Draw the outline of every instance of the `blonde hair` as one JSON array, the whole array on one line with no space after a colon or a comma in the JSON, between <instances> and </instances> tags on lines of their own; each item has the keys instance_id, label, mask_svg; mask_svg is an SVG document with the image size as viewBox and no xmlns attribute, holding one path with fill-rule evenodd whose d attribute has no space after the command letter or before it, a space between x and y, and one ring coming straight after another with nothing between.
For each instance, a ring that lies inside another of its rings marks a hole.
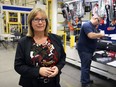
<instances>
[{"instance_id":1,"label":"blonde hair","mask_svg":"<svg viewBox=\"0 0 116 87\"><path fill-rule=\"evenodd\" d=\"M45 20L46 22L45 32L44 30L45 34L46 37L48 34L49 25L47 16L45 11L40 8L35 8L33 9L32 9L28 16L28 21L27 19L28 23L28 29L27 36L33 37L34 35L34 31L32 25L32 21L39 11L39 13L42 13L40 14L44 17L43 18L47 19Z\"/></svg>"}]
</instances>

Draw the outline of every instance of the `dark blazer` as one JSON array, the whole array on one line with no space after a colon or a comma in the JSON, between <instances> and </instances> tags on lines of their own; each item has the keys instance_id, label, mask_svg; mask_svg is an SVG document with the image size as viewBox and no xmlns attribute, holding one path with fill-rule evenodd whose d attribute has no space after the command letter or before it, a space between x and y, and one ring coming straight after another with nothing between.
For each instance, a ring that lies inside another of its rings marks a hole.
<instances>
[{"instance_id":1,"label":"dark blazer","mask_svg":"<svg viewBox=\"0 0 116 87\"><path fill-rule=\"evenodd\" d=\"M32 44L32 37L24 36L26 37L21 38L18 43L16 51L14 66L15 69L17 73L18 73L22 76L20 78L19 85L20 85L28 87L33 87L32 85L34 80L38 78L39 76L39 71L40 67L36 67L32 64L30 56L30 52ZM64 66L65 65L65 61L66 55L63 48L62 43L59 37L60 36L58 36L54 34L50 34L48 35L52 42L55 48L58 53L58 63L55 65L57 66L59 70L59 74L55 77L56 79L56 84L59 85L59 86L56 87L60 87L60 85L59 84L59 80L60 80L59 76L61 72L61 70Z\"/></svg>"}]
</instances>

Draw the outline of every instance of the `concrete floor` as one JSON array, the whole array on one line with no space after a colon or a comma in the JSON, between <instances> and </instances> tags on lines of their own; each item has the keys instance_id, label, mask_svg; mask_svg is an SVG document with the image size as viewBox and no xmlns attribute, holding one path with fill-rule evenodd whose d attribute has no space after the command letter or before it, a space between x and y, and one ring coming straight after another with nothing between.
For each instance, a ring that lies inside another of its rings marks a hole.
<instances>
[{"instance_id":1,"label":"concrete floor","mask_svg":"<svg viewBox=\"0 0 116 87\"><path fill-rule=\"evenodd\" d=\"M21 87L18 84L19 79L19 75L15 72L13 66L14 68L14 61L15 49L13 48L12 47L10 44L6 50L1 44L0 47L0 87ZM62 68L61 81L61 86L64 87L81 87L80 80L80 69L71 65L67 63L63 69ZM91 77L94 81L94 85L93 83L92 87L116 87L116 81L106 79L106 78L94 73L91 73Z\"/></svg>"}]
</instances>

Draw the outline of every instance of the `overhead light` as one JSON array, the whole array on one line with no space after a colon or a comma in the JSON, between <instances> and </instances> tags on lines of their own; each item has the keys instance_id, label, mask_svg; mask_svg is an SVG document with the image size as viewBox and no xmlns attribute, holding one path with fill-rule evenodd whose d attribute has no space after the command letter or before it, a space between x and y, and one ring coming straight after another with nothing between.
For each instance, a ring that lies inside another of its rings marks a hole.
<instances>
[{"instance_id":1,"label":"overhead light","mask_svg":"<svg viewBox=\"0 0 116 87\"><path fill-rule=\"evenodd\" d=\"M4 1L8 1L10 0L6 0Z\"/></svg>"}]
</instances>

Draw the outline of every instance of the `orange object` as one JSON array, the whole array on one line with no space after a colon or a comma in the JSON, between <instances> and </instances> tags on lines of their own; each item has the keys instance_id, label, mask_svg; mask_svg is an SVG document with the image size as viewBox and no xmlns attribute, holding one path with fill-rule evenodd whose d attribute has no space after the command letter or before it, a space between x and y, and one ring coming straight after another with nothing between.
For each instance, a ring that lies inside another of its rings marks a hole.
<instances>
[{"instance_id":1,"label":"orange object","mask_svg":"<svg viewBox=\"0 0 116 87\"><path fill-rule=\"evenodd\" d=\"M108 27L107 29L108 31L113 30L116 28L114 27Z\"/></svg>"},{"instance_id":2,"label":"orange object","mask_svg":"<svg viewBox=\"0 0 116 87\"><path fill-rule=\"evenodd\" d=\"M68 22L68 26L71 32L72 31L74 30L74 29L71 23L72 22Z\"/></svg>"},{"instance_id":3,"label":"orange object","mask_svg":"<svg viewBox=\"0 0 116 87\"><path fill-rule=\"evenodd\" d=\"M111 27L108 27L107 29L108 31L112 30Z\"/></svg>"},{"instance_id":4,"label":"orange object","mask_svg":"<svg viewBox=\"0 0 116 87\"><path fill-rule=\"evenodd\" d=\"M104 20L102 19L101 18L100 24L104 24Z\"/></svg>"}]
</instances>

